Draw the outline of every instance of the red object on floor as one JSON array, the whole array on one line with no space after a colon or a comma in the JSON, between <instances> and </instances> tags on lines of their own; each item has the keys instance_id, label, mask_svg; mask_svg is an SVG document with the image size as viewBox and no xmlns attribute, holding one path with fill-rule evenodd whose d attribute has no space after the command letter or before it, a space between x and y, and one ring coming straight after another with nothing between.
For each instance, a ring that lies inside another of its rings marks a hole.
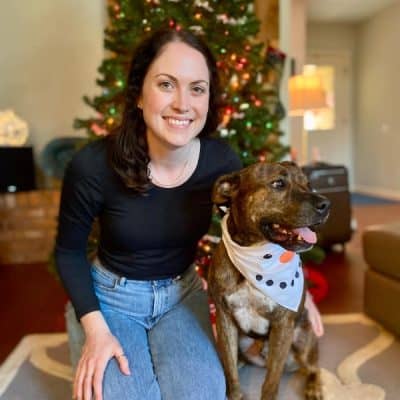
<instances>
[{"instance_id":1,"label":"red object on floor","mask_svg":"<svg viewBox=\"0 0 400 400\"><path fill-rule=\"evenodd\" d=\"M319 303L326 297L328 293L329 287L327 280L323 274L308 266L303 266L303 269L305 278L308 282L308 289L312 296L315 303Z\"/></svg>"}]
</instances>

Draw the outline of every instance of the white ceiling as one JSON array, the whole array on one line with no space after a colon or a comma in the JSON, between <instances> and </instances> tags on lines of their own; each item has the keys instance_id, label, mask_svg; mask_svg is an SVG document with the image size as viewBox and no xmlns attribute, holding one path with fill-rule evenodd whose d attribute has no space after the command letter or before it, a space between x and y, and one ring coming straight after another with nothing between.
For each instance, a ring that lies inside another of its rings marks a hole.
<instances>
[{"instance_id":1,"label":"white ceiling","mask_svg":"<svg viewBox=\"0 0 400 400\"><path fill-rule=\"evenodd\" d=\"M400 1L400 0L307 0L307 4L308 20L312 21L329 22L358 22L373 15L392 4Z\"/></svg>"}]
</instances>

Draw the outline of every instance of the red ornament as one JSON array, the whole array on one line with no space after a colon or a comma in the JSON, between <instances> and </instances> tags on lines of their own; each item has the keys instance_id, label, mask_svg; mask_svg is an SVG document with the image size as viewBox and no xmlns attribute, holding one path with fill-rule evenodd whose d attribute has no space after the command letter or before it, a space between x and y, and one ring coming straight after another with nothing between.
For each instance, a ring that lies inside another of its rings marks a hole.
<instances>
[{"instance_id":1,"label":"red ornament","mask_svg":"<svg viewBox=\"0 0 400 400\"><path fill-rule=\"evenodd\" d=\"M309 282L308 289L312 296L315 303L318 303L322 300L327 296L329 287L328 288L328 283L324 275L316 270L311 268L305 265L303 268L305 279Z\"/></svg>"}]
</instances>

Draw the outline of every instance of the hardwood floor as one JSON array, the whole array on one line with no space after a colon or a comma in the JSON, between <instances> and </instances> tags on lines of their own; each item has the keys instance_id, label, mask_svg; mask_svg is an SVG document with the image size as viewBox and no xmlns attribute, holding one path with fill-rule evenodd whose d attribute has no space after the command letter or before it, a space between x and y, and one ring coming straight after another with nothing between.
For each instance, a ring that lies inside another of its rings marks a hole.
<instances>
[{"instance_id":1,"label":"hardwood floor","mask_svg":"<svg viewBox=\"0 0 400 400\"><path fill-rule=\"evenodd\" d=\"M1 295L0 316L1 325L0 342L0 364L23 336L33 333L58 332L65 331L65 326L63 314L67 297L61 285L47 269L47 264L23 264L19 265L0 265L0 291Z\"/></svg>"},{"instance_id":2,"label":"hardwood floor","mask_svg":"<svg viewBox=\"0 0 400 400\"><path fill-rule=\"evenodd\" d=\"M48 270L46 264L35 264L31 265L0 265L0 291L1 295L0 318L2 328L0 336L0 364L24 335L32 333L59 332L65 330L64 317L64 306L67 298L60 284ZM398 205L372 206L358 206L353 208L353 214L358 224L357 230L343 252L332 252L328 254L323 264L315 267L325 275L330 287L328 295L318 306L323 313L335 313L358 312L362 311L363 287L364 271L366 267L362 257L361 236L362 230L368 225L400 220L400 204Z\"/></svg>"}]
</instances>

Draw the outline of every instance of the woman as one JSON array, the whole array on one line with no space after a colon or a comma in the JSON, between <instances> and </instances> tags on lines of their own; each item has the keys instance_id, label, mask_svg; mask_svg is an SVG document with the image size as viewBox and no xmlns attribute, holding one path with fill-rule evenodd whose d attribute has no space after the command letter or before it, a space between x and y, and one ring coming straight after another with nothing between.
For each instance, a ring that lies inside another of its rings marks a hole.
<instances>
[{"instance_id":1,"label":"woman","mask_svg":"<svg viewBox=\"0 0 400 400\"><path fill-rule=\"evenodd\" d=\"M94 395L96 399L184 400L225 399L225 385L223 373L214 345L208 315L208 300L193 266L197 242L207 231L211 216L210 192L213 183L218 176L240 168L241 164L236 154L223 142L206 137L216 129L218 122L218 76L214 60L209 50L196 36L184 31L162 30L154 34L140 45L134 54L128 78L126 100L121 127L107 138L89 144L74 157L66 172L61 201L56 253L58 269L85 333L85 342L76 372L73 392L75 398L89 400ZM100 225L98 259L90 266L86 256L86 245L92 222L98 216Z\"/></svg>"}]
</instances>

